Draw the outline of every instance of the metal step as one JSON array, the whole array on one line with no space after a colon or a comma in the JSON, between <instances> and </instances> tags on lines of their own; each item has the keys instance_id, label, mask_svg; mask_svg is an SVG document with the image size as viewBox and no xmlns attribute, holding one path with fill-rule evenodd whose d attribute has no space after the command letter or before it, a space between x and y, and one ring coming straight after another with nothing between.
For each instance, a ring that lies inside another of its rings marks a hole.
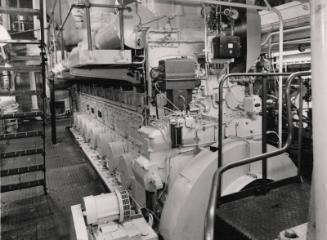
<instances>
[{"instance_id":1,"label":"metal step","mask_svg":"<svg viewBox=\"0 0 327 240\"><path fill-rule=\"evenodd\" d=\"M14 139L25 138L34 137L43 136L43 132L41 131L29 131L27 132L21 132L10 134L6 134L0 135L0 140L5 140Z\"/></svg>"},{"instance_id":2,"label":"metal step","mask_svg":"<svg viewBox=\"0 0 327 240\"><path fill-rule=\"evenodd\" d=\"M9 176L22 174L27 173L40 171L44 171L45 168L43 164L39 164L41 165L36 165L25 167L18 168L12 169L1 170L0 175L1 177L5 177Z\"/></svg>"},{"instance_id":3,"label":"metal step","mask_svg":"<svg viewBox=\"0 0 327 240\"><path fill-rule=\"evenodd\" d=\"M35 187L38 186L45 186L45 180L43 179L39 180L29 182L25 182L16 184L6 185L1 185L1 193L13 191L18 190L29 188Z\"/></svg>"},{"instance_id":4,"label":"metal step","mask_svg":"<svg viewBox=\"0 0 327 240\"><path fill-rule=\"evenodd\" d=\"M37 154L41 154L44 153L43 149L41 148L37 148L35 149L30 149L24 150L13 152L5 152L0 154L0 159L11 158L25 156L33 155Z\"/></svg>"},{"instance_id":5,"label":"metal step","mask_svg":"<svg viewBox=\"0 0 327 240\"><path fill-rule=\"evenodd\" d=\"M40 111L37 111L33 112L22 112L6 114L0 114L0 119L7 119L24 118L28 118L39 117L43 117L44 113Z\"/></svg>"},{"instance_id":6,"label":"metal step","mask_svg":"<svg viewBox=\"0 0 327 240\"><path fill-rule=\"evenodd\" d=\"M12 39L10 40L0 40L0 43L13 44L39 44L41 43L40 40L35 40L19 39Z\"/></svg>"},{"instance_id":7,"label":"metal step","mask_svg":"<svg viewBox=\"0 0 327 240\"><path fill-rule=\"evenodd\" d=\"M38 15L40 14L40 10L36 9L24 8L20 8L4 7L0 7L0 14L4 14L23 15Z\"/></svg>"},{"instance_id":8,"label":"metal step","mask_svg":"<svg viewBox=\"0 0 327 240\"><path fill-rule=\"evenodd\" d=\"M0 92L0 96L14 96L31 95L41 95L42 93L41 91L29 90L23 91L25 90L20 90L22 91L2 91Z\"/></svg>"},{"instance_id":9,"label":"metal step","mask_svg":"<svg viewBox=\"0 0 327 240\"><path fill-rule=\"evenodd\" d=\"M42 68L42 66L40 65L21 65L19 66L0 66L0 71L7 71L24 72L41 72Z\"/></svg>"}]
</instances>

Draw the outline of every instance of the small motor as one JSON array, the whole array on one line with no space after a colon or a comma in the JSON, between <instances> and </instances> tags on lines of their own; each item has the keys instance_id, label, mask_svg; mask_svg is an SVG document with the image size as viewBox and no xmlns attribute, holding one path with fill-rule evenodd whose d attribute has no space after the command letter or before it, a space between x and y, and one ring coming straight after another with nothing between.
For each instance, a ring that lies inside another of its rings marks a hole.
<instances>
[{"instance_id":1,"label":"small motor","mask_svg":"<svg viewBox=\"0 0 327 240\"><path fill-rule=\"evenodd\" d=\"M117 189L114 193L103 194L96 196L89 196L83 198L85 211L84 214L86 218L88 224L97 224L104 223L110 221L117 221L122 222L128 220L131 214L131 208L130 204L129 195L127 191L117 191Z\"/></svg>"}]
</instances>

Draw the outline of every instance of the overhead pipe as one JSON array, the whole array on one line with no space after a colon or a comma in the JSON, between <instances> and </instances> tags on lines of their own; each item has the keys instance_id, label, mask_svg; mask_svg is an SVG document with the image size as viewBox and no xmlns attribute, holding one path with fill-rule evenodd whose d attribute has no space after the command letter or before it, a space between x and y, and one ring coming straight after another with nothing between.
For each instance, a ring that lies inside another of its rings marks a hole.
<instances>
[{"instance_id":1,"label":"overhead pipe","mask_svg":"<svg viewBox=\"0 0 327 240\"><path fill-rule=\"evenodd\" d=\"M236 2L213 0L178 0L175 2L185 2L190 3L207 4L216 5L232 7L238 8L242 8L260 10L270 10L266 7L250 4L236 3Z\"/></svg>"},{"instance_id":2,"label":"overhead pipe","mask_svg":"<svg viewBox=\"0 0 327 240\"><path fill-rule=\"evenodd\" d=\"M310 26L305 26L296 28L289 29L283 30L284 34L287 33L291 33L298 32L306 30L309 30L310 28ZM265 46L269 41L272 37L277 36L279 35L279 31L277 31L275 32L269 33L265 39L261 44L261 47Z\"/></svg>"},{"instance_id":3,"label":"overhead pipe","mask_svg":"<svg viewBox=\"0 0 327 240\"><path fill-rule=\"evenodd\" d=\"M284 46L286 45L301 44L311 43L311 39L296 39L298 40L293 40L284 42ZM268 56L271 57L272 53L272 48L276 46L279 46L279 43L274 43L270 44L270 45L268 49Z\"/></svg>"}]
</instances>

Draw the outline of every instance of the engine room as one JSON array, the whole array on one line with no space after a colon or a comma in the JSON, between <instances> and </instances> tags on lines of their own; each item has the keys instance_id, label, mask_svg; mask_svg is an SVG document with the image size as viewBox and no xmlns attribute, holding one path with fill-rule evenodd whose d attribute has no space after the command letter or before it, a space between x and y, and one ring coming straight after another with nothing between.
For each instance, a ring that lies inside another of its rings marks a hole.
<instances>
[{"instance_id":1,"label":"engine room","mask_svg":"<svg viewBox=\"0 0 327 240\"><path fill-rule=\"evenodd\" d=\"M89 240L150 240L277 239L324 239L320 237L308 237L315 231L309 228L319 220L311 220L309 212L310 190L313 197L312 177L314 146L312 99L314 90L311 81L315 66L319 54L313 55L313 39L320 44L327 37L323 30L313 30L313 21L319 22L317 14L326 22L325 14L312 11L318 4L324 5L320 11L326 11L327 7L321 0L316 5L308 1L230 0L67 0L32 0L30 10L21 0L13 1L1 1L1 63L0 110L3 117L0 140L11 139L23 136L39 136L36 132L20 133L27 126L42 123L43 130L44 164L16 170L1 170L2 175L42 170L45 181L24 184L9 185L3 188L10 191L42 185L46 194L56 200L61 194L75 195L78 201L66 203L70 217L68 239ZM77 154L70 160L83 159L102 189L99 194L86 191L78 193L55 190L46 169L51 163L53 155L60 159L65 156L66 139L68 135ZM21 49L34 55L17 64ZM5 146L2 158L19 157L31 152L9 154ZM19 91L26 95L35 94L39 87L42 92L39 97L21 97L12 93ZM33 65L41 66L41 71L26 74L26 69ZM27 21L34 23L30 40L21 40L29 34ZM14 17L13 5L26 9ZM40 15L28 17L34 10L37 5ZM40 47L31 48L32 41L40 41ZM16 116L29 119L16 121ZM46 150L52 144L56 150ZM26 99L32 101L32 105L26 104ZM23 85L26 78L30 85ZM11 12L5 17L4 10ZM15 48L14 43L23 44ZM319 183L324 180L317 177Z\"/></svg>"}]
</instances>

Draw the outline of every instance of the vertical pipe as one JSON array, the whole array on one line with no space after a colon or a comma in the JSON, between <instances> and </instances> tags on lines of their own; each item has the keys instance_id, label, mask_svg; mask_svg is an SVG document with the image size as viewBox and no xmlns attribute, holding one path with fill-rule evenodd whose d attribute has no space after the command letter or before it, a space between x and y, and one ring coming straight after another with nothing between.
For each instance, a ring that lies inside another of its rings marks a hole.
<instances>
[{"instance_id":1,"label":"vertical pipe","mask_svg":"<svg viewBox=\"0 0 327 240\"><path fill-rule=\"evenodd\" d=\"M283 144L282 141L282 122L283 98L283 77L281 76L279 77L278 92L278 104L279 102L278 109L279 113L278 118L278 126L279 144L279 148L281 148ZM279 11L275 10L275 12L278 16L280 21L279 30L279 73L282 73L283 71L283 43L284 39L283 30L284 26L283 25L283 21L281 13Z\"/></svg>"},{"instance_id":2,"label":"vertical pipe","mask_svg":"<svg viewBox=\"0 0 327 240\"><path fill-rule=\"evenodd\" d=\"M297 157L297 161L298 177L302 176L301 175L301 170L302 152L302 142L303 124L303 86L303 82L301 78L300 80L300 85L299 104L299 119L298 142L298 146Z\"/></svg>"},{"instance_id":3,"label":"vertical pipe","mask_svg":"<svg viewBox=\"0 0 327 240\"><path fill-rule=\"evenodd\" d=\"M86 17L87 37L88 46L88 50L92 50L92 42L91 27L90 10L90 6L86 6L85 11Z\"/></svg>"},{"instance_id":4,"label":"vertical pipe","mask_svg":"<svg viewBox=\"0 0 327 240\"><path fill-rule=\"evenodd\" d=\"M9 21L10 15L8 14L2 14L2 24L5 28L9 30L10 28L10 19ZM7 7L7 0L1 0L0 2L2 7L5 7L3 8Z\"/></svg>"},{"instance_id":5,"label":"vertical pipe","mask_svg":"<svg viewBox=\"0 0 327 240\"><path fill-rule=\"evenodd\" d=\"M124 9L122 5L121 8L119 8L120 28L120 32L121 46L121 50L124 50L124 41L125 43L124 36Z\"/></svg>"},{"instance_id":6,"label":"vertical pipe","mask_svg":"<svg viewBox=\"0 0 327 240\"><path fill-rule=\"evenodd\" d=\"M46 57L45 46L44 25L44 19L45 21L44 14L44 10L45 12L44 5L44 0L40 0L40 15L39 13L40 19L40 46L42 62L42 69L41 73L42 81L42 103L43 121L42 125L43 129L43 155L44 175L44 190L45 194L47 194L46 173L46 151L45 138L46 132L45 125L46 97Z\"/></svg>"},{"instance_id":7,"label":"vertical pipe","mask_svg":"<svg viewBox=\"0 0 327 240\"><path fill-rule=\"evenodd\" d=\"M61 59L64 60L65 58L64 44L64 40L63 31L60 32L61 46ZM61 27L62 23L62 2L63 1L59 0L59 24Z\"/></svg>"},{"instance_id":8,"label":"vertical pipe","mask_svg":"<svg viewBox=\"0 0 327 240\"><path fill-rule=\"evenodd\" d=\"M57 50L57 42L55 30L55 21L53 21L52 25L51 23L52 27L52 36L53 34L52 42L53 46L54 58L54 62L53 66L54 66L58 63Z\"/></svg>"},{"instance_id":9,"label":"vertical pipe","mask_svg":"<svg viewBox=\"0 0 327 240\"><path fill-rule=\"evenodd\" d=\"M31 91L36 91L36 81L35 72L29 72L30 88ZM32 109L33 111L37 111L39 109L37 96L36 95L32 95L31 97ZM20 73L19 76L20 78Z\"/></svg>"},{"instance_id":10,"label":"vertical pipe","mask_svg":"<svg viewBox=\"0 0 327 240\"><path fill-rule=\"evenodd\" d=\"M268 9L272 11L278 16L279 22L279 73L283 73L283 53L284 31L283 33L284 28L284 24L282 15L279 10L275 9L277 8L272 8L268 1L269 0L264 0L265 3ZM283 100L283 77L281 76L279 77L278 88L278 109L279 113L278 118L278 126L279 144L279 148L283 147L282 146L282 120Z\"/></svg>"},{"instance_id":11,"label":"vertical pipe","mask_svg":"<svg viewBox=\"0 0 327 240\"><path fill-rule=\"evenodd\" d=\"M223 86L224 84L219 83L219 93L218 112L218 167L219 169L222 165L223 161L222 151L223 145L222 141L223 143ZM224 81L225 78L224 78L220 81Z\"/></svg>"},{"instance_id":12,"label":"vertical pipe","mask_svg":"<svg viewBox=\"0 0 327 240\"><path fill-rule=\"evenodd\" d=\"M313 146L314 158L313 177L314 181L312 186L314 194L313 198L313 202L310 216L315 215L314 219L310 219L309 229L310 229L309 235L315 235L315 238L309 240L318 239L316 240L326 239L327 233L327 203L327 173L327 163L326 159L327 153L326 141L327 137L327 130L326 126L327 118L327 101L326 97L327 87L327 61L327 30L327 0L311 0L311 19L312 63L312 78L314 79L312 82L313 112Z\"/></svg>"},{"instance_id":13,"label":"vertical pipe","mask_svg":"<svg viewBox=\"0 0 327 240\"><path fill-rule=\"evenodd\" d=\"M266 134L267 128L267 85L267 78L265 77L263 77L262 96L262 153L266 153L267 151L267 138ZM267 160L265 157L262 161L262 175L264 187L266 185L267 175Z\"/></svg>"},{"instance_id":14,"label":"vertical pipe","mask_svg":"<svg viewBox=\"0 0 327 240\"><path fill-rule=\"evenodd\" d=\"M51 86L50 87L50 103L51 121L51 132L52 144L56 144L57 143L56 130L56 119L55 102L55 77L53 76L54 77L50 79Z\"/></svg>"}]
</instances>

